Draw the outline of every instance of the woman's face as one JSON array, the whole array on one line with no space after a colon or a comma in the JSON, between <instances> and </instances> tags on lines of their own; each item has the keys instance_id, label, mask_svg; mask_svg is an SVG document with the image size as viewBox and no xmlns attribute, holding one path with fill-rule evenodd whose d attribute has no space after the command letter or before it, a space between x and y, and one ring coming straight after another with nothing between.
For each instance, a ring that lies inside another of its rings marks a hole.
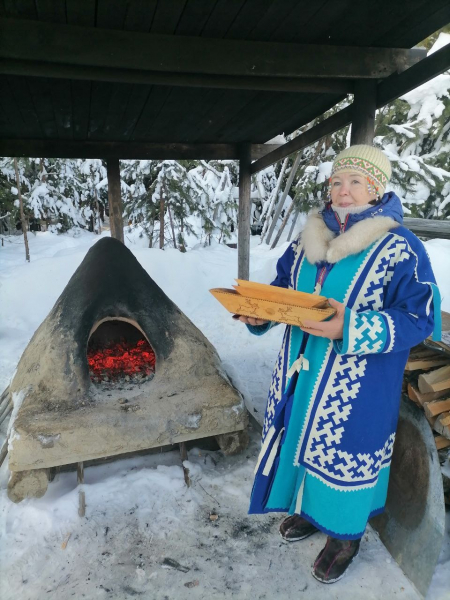
<instances>
[{"instance_id":1,"label":"woman's face","mask_svg":"<svg viewBox=\"0 0 450 600\"><path fill-rule=\"evenodd\" d=\"M332 204L339 207L358 206L368 204L371 200L375 199L375 195L368 190L368 181L366 177L356 172L343 172L333 176L331 180L331 196Z\"/></svg>"}]
</instances>

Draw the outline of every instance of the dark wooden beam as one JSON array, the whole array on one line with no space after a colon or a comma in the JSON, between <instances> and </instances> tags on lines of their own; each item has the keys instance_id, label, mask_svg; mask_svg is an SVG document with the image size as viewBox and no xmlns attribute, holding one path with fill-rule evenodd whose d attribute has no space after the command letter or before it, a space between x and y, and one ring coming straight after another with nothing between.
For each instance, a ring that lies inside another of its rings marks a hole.
<instances>
[{"instance_id":1,"label":"dark wooden beam","mask_svg":"<svg viewBox=\"0 0 450 600\"><path fill-rule=\"evenodd\" d=\"M450 222L442 220L437 220L417 218L404 218L403 222L404 226L411 230L414 233L419 236L430 238L450 239Z\"/></svg>"},{"instance_id":2,"label":"dark wooden beam","mask_svg":"<svg viewBox=\"0 0 450 600\"><path fill-rule=\"evenodd\" d=\"M120 142L47 139L45 140L20 138L22 139L0 139L0 156L40 157L53 158L94 158L107 157L123 159L148 159L163 160L200 159L210 160L231 159L239 160L240 156L238 144L216 144L194 143L190 144L174 143ZM277 144L251 144L251 160L257 160L281 146Z\"/></svg>"},{"instance_id":3,"label":"dark wooden beam","mask_svg":"<svg viewBox=\"0 0 450 600\"><path fill-rule=\"evenodd\" d=\"M254 161L264 156L282 146L282 144L251 144L250 149L251 147L251 160Z\"/></svg>"},{"instance_id":4,"label":"dark wooden beam","mask_svg":"<svg viewBox=\"0 0 450 600\"><path fill-rule=\"evenodd\" d=\"M250 223L251 201L251 178L250 167L251 161L249 144L243 144L240 149L239 172L239 198L238 221L238 278L248 280L250 267Z\"/></svg>"},{"instance_id":5,"label":"dark wooden beam","mask_svg":"<svg viewBox=\"0 0 450 600\"><path fill-rule=\"evenodd\" d=\"M390 77L377 85L376 98L376 108L380 108L386 104L428 81L434 77L450 68L450 45L447 45L404 72ZM267 167L297 151L302 149L352 122L354 105L352 104L285 144L250 165L252 174Z\"/></svg>"},{"instance_id":6,"label":"dark wooden beam","mask_svg":"<svg viewBox=\"0 0 450 600\"><path fill-rule=\"evenodd\" d=\"M7 75L15 75L89 81L101 81L105 82L203 88L290 92L313 93L353 93L353 81L344 79L331 79L280 77L260 77L217 75L201 75L190 73L166 73L133 69L123 69L36 62L28 60L21 60L0 58L0 73Z\"/></svg>"},{"instance_id":7,"label":"dark wooden beam","mask_svg":"<svg viewBox=\"0 0 450 600\"><path fill-rule=\"evenodd\" d=\"M357 48L353 47L270 42L263 42L154 34L79 26L3 17L0 21L0 57L6 59L87 67L140 70L164 73L182 73L246 77L329 78L381 78L405 69L421 59L416 51L396 48Z\"/></svg>"},{"instance_id":8,"label":"dark wooden beam","mask_svg":"<svg viewBox=\"0 0 450 600\"><path fill-rule=\"evenodd\" d=\"M121 196L120 171L119 166L119 159L115 158L107 158L108 195L110 228L111 232L111 237L115 238L124 243L123 219L122 215L123 211Z\"/></svg>"},{"instance_id":9,"label":"dark wooden beam","mask_svg":"<svg viewBox=\"0 0 450 600\"><path fill-rule=\"evenodd\" d=\"M351 137L350 145L361 144L373 144L375 119L377 90L377 83L373 80L360 80L355 83L355 88L353 106Z\"/></svg>"},{"instance_id":10,"label":"dark wooden beam","mask_svg":"<svg viewBox=\"0 0 450 600\"><path fill-rule=\"evenodd\" d=\"M381 107L421 85L447 70L450 69L450 43L400 74L393 75L386 79L378 85L377 92L377 108Z\"/></svg>"},{"instance_id":11,"label":"dark wooden beam","mask_svg":"<svg viewBox=\"0 0 450 600\"><path fill-rule=\"evenodd\" d=\"M352 119L353 106L350 105L322 122L303 133L289 142L281 146L272 152L252 163L250 170L252 174L264 169L276 162L316 142L323 137L332 133L351 123Z\"/></svg>"}]
</instances>

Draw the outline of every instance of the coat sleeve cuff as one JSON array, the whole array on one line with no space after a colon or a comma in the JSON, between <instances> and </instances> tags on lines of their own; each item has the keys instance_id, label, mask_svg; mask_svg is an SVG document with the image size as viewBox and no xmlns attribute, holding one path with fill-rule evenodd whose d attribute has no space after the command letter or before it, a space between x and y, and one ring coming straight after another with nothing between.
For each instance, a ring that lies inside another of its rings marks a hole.
<instances>
[{"instance_id":1,"label":"coat sleeve cuff","mask_svg":"<svg viewBox=\"0 0 450 600\"><path fill-rule=\"evenodd\" d=\"M366 311L358 313L346 307L345 311L343 331L343 338L340 340L333 340L334 351L339 354L349 354L358 355L380 353L385 352L387 347L391 348L391 339L390 330L384 314L376 311Z\"/></svg>"},{"instance_id":2,"label":"coat sleeve cuff","mask_svg":"<svg viewBox=\"0 0 450 600\"><path fill-rule=\"evenodd\" d=\"M259 336L264 334L272 328L273 326L278 325L278 323L273 321L271 321L265 324L255 326L246 324L247 329L254 335L255 335Z\"/></svg>"}]
</instances>

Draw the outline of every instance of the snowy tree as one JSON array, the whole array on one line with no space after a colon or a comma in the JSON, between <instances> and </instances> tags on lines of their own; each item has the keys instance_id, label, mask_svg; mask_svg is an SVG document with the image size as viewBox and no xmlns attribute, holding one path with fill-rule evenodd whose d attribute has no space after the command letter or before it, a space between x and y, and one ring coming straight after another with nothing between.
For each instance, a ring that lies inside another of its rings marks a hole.
<instances>
[{"instance_id":1,"label":"snowy tree","mask_svg":"<svg viewBox=\"0 0 450 600\"><path fill-rule=\"evenodd\" d=\"M375 143L384 150L392 163L393 169L391 184L402 200L404 208L414 217L441 219L450 218L450 71L447 71L398 99L378 112L376 123L376 134ZM450 42L450 34L441 33L429 53L433 52Z\"/></svg>"},{"instance_id":2,"label":"snowy tree","mask_svg":"<svg viewBox=\"0 0 450 600\"><path fill-rule=\"evenodd\" d=\"M75 164L76 179L81 201L81 212L90 231L94 231L100 234L107 204L107 172L106 167L103 161L99 159L78 159Z\"/></svg>"},{"instance_id":3,"label":"snowy tree","mask_svg":"<svg viewBox=\"0 0 450 600\"><path fill-rule=\"evenodd\" d=\"M450 72L445 72L376 112L374 144L382 149L392 162L393 172L390 186L400 197L406 212L413 217L442 219L450 217ZM350 144L350 127L345 127L301 151L301 161L291 189L292 201L297 212L306 213L326 199L328 181L334 156ZM291 139L348 105L352 100L351 96L326 113L292 134ZM284 189L295 156L289 156L285 171L281 162L275 167L278 177L282 175L279 190ZM429 54L450 42L450 34L445 32L433 37L434 43ZM272 219L280 194L278 190L275 202L263 217L263 221ZM281 225L285 216L283 212L278 219L277 227ZM271 196L266 190L266 206Z\"/></svg>"},{"instance_id":4,"label":"snowy tree","mask_svg":"<svg viewBox=\"0 0 450 600\"><path fill-rule=\"evenodd\" d=\"M161 249L168 243L183 250L186 246L185 234L196 234L187 218L194 212L202 191L201 186L181 162L167 160L165 161L123 161L122 176L129 186L129 192L124 199L126 216L128 217L130 226L140 226L149 239L149 246L158 243Z\"/></svg>"},{"instance_id":5,"label":"snowy tree","mask_svg":"<svg viewBox=\"0 0 450 600\"><path fill-rule=\"evenodd\" d=\"M20 180L26 218L46 221L55 231L64 231L74 226L84 226L86 222L83 212L82 200L76 173L77 171L75 161L62 159L20 158L18 162ZM8 157L0 159L0 171L9 186L11 195L15 197L14 204L18 208L17 190L16 186L14 166L14 159Z\"/></svg>"},{"instance_id":6,"label":"snowy tree","mask_svg":"<svg viewBox=\"0 0 450 600\"><path fill-rule=\"evenodd\" d=\"M336 154L346 147L348 136L348 126L331 135L325 137L300 151L300 158L288 199L289 201L283 209L278 218L278 226L284 222L286 214L309 212L312 208L321 204L325 198L332 162ZM278 182L272 187L272 191L266 194L262 215L263 226L262 237L266 231L273 217L292 170L297 154L292 154L282 162L278 163L272 173L267 169L270 174L270 181L272 186L275 175ZM350 99L345 99L327 112L287 137L290 140L346 107L349 103Z\"/></svg>"},{"instance_id":7,"label":"snowy tree","mask_svg":"<svg viewBox=\"0 0 450 600\"><path fill-rule=\"evenodd\" d=\"M209 244L213 238L219 243L229 241L237 227L237 213L238 205L234 193L238 178L237 165L236 161L200 161L199 165L189 172L200 189L199 202L194 212L192 222L200 218L200 227L196 233L197 237Z\"/></svg>"}]
</instances>

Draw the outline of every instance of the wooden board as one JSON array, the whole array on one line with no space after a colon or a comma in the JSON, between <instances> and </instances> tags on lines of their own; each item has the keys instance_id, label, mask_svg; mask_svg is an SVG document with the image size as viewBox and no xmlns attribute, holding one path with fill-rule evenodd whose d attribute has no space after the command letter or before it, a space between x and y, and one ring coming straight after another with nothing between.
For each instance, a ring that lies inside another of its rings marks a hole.
<instances>
[{"instance_id":1,"label":"wooden board","mask_svg":"<svg viewBox=\"0 0 450 600\"><path fill-rule=\"evenodd\" d=\"M288 305L283 303L241 296L234 290L223 288L216 288L210 290L214 297L230 312L234 314L262 319L298 326L302 326L304 320L322 321L335 314L335 310L331 308L327 309L311 308L300 306Z\"/></svg>"}]
</instances>

